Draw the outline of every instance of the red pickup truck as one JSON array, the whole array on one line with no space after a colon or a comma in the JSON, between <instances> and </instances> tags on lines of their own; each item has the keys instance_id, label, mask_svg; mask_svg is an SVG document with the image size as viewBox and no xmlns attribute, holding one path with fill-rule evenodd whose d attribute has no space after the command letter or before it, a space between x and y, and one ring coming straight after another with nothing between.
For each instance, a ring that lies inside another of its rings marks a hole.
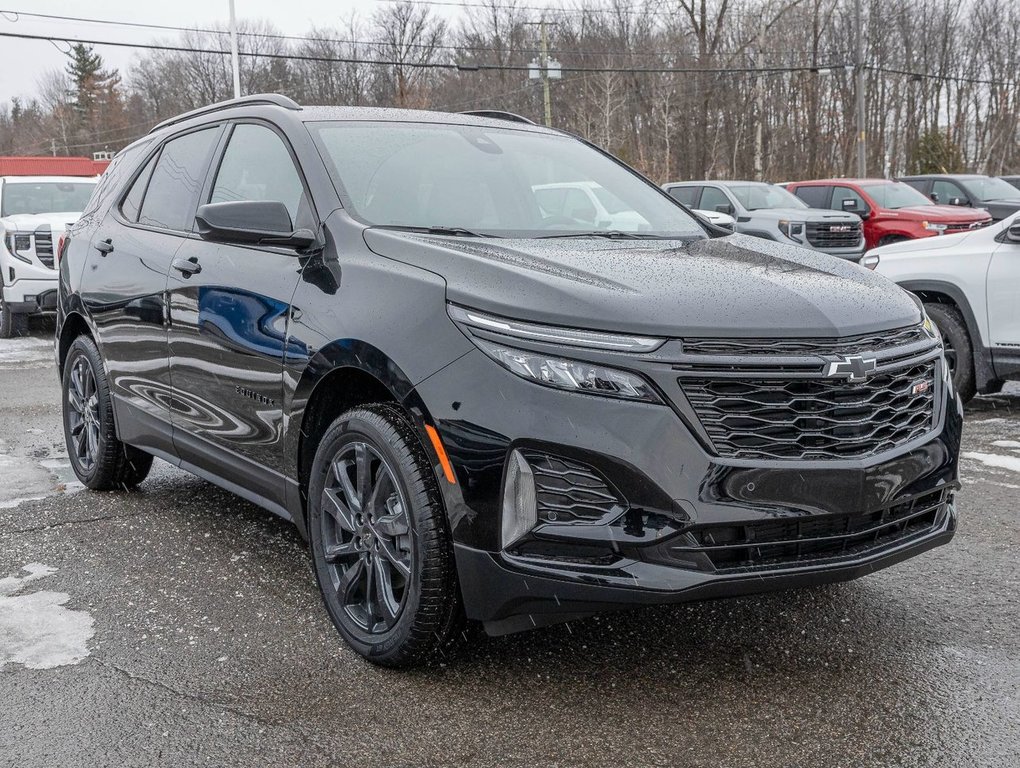
<instances>
[{"instance_id":1,"label":"red pickup truck","mask_svg":"<svg viewBox=\"0 0 1020 768\"><path fill-rule=\"evenodd\" d=\"M813 208L826 208L855 213L863 219L866 249L899 241L955 233L986 226L992 222L992 216L985 210L936 204L912 187L904 183L882 179L829 179L787 183L786 188Z\"/></svg>"}]
</instances>

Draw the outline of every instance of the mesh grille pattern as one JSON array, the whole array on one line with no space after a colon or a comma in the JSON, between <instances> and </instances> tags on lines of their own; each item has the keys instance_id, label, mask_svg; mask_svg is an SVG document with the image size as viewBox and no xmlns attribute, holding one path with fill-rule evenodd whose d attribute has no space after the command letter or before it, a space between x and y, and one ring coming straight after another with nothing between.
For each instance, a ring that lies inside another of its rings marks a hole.
<instances>
[{"instance_id":1,"label":"mesh grille pattern","mask_svg":"<svg viewBox=\"0 0 1020 768\"><path fill-rule=\"evenodd\" d=\"M622 503L602 478L588 466L567 459L528 451L524 454L534 474L539 515L543 520L559 522L591 522L606 519L610 514L623 512Z\"/></svg>"},{"instance_id":2,"label":"mesh grille pattern","mask_svg":"<svg viewBox=\"0 0 1020 768\"><path fill-rule=\"evenodd\" d=\"M931 361L896 370L881 372L860 383L842 379L806 378L742 379L682 378L679 382L720 456L751 459L825 459L866 457L903 444L926 433L933 426L935 378L935 363Z\"/></svg>"}]
</instances>

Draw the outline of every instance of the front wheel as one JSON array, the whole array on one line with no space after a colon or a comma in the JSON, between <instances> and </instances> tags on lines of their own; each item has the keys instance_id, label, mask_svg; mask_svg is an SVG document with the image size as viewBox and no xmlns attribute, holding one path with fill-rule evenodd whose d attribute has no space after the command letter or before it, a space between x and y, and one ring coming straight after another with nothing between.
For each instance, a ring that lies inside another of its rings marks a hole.
<instances>
[{"instance_id":1,"label":"front wheel","mask_svg":"<svg viewBox=\"0 0 1020 768\"><path fill-rule=\"evenodd\" d=\"M66 445L73 470L80 481L91 490L129 489L142 482L149 473L153 460L151 455L121 442L116 436L112 398L100 352L90 337L80 336L72 343L64 364L62 383L63 420Z\"/></svg>"},{"instance_id":2,"label":"front wheel","mask_svg":"<svg viewBox=\"0 0 1020 768\"><path fill-rule=\"evenodd\" d=\"M28 336L28 315L20 313L16 313L12 311L8 303L3 299L3 286L0 282L0 338L7 339L24 336Z\"/></svg>"},{"instance_id":3,"label":"front wheel","mask_svg":"<svg viewBox=\"0 0 1020 768\"><path fill-rule=\"evenodd\" d=\"M965 403L974 397L976 389L973 346L963 317L957 307L939 303L925 303L924 308L942 336L945 358L952 377L954 388Z\"/></svg>"},{"instance_id":4,"label":"front wheel","mask_svg":"<svg viewBox=\"0 0 1020 768\"><path fill-rule=\"evenodd\" d=\"M421 663L446 644L456 627L461 611L453 555L435 473L418 438L403 412L393 405L381 404L354 409L337 419L323 437L316 452L309 485L309 534L316 577L329 615L344 640L367 660L383 666L406 667Z\"/></svg>"}]
</instances>

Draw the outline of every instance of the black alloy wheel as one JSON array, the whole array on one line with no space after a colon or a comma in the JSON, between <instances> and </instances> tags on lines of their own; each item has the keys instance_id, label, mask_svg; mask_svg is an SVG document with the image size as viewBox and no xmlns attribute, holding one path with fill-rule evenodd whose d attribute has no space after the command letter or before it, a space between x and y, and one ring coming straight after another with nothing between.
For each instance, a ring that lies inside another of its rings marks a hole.
<instances>
[{"instance_id":1,"label":"black alloy wheel","mask_svg":"<svg viewBox=\"0 0 1020 768\"><path fill-rule=\"evenodd\" d=\"M332 462L320 503L326 514L321 517L323 550L333 588L342 599L344 610L353 622L369 633L385 632L393 627L403 608L410 582L413 553L407 504L385 460L369 443L358 441L346 444Z\"/></svg>"},{"instance_id":2,"label":"black alloy wheel","mask_svg":"<svg viewBox=\"0 0 1020 768\"><path fill-rule=\"evenodd\" d=\"M73 469L82 484L93 490L129 489L140 483L147 477L153 462L152 455L122 442L117 438L113 409L113 402L101 355L93 340L87 336L79 336L71 344L63 364L62 387L62 407L66 449Z\"/></svg>"},{"instance_id":3,"label":"black alloy wheel","mask_svg":"<svg viewBox=\"0 0 1020 768\"><path fill-rule=\"evenodd\" d=\"M405 411L393 404L373 404L351 410L337 418L318 442L308 487L308 530L315 574L327 611L340 635L356 651L374 664L392 667L409 667L431 659L461 633L463 616L450 536L436 471Z\"/></svg>"}]
</instances>

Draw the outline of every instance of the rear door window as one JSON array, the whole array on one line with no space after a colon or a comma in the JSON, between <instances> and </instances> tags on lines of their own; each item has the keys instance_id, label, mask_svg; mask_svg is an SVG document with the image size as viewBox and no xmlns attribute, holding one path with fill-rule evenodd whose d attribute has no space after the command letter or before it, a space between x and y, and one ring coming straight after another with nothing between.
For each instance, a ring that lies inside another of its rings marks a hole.
<instances>
[{"instance_id":1,"label":"rear door window","mask_svg":"<svg viewBox=\"0 0 1020 768\"><path fill-rule=\"evenodd\" d=\"M669 195L679 202L691 208L698 208L697 202L699 198L702 188L697 186L686 186L684 187L673 187L668 190Z\"/></svg>"},{"instance_id":2,"label":"rear door window","mask_svg":"<svg viewBox=\"0 0 1020 768\"><path fill-rule=\"evenodd\" d=\"M830 196L832 188L828 186L818 185L820 186L804 186L795 188L794 194L810 207L821 209L826 209L830 207Z\"/></svg>"},{"instance_id":3,"label":"rear door window","mask_svg":"<svg viewBox=\"0 0 1020 768\"><path fill-rule=\"evenodd\" d=\"M220 126L215 126L193 132L171 140L164 145L154 168L142 201L138 223L148 226L175 231L191 231L194 213L213 149L220 132Z\"/></svg>"}]
</instances>

